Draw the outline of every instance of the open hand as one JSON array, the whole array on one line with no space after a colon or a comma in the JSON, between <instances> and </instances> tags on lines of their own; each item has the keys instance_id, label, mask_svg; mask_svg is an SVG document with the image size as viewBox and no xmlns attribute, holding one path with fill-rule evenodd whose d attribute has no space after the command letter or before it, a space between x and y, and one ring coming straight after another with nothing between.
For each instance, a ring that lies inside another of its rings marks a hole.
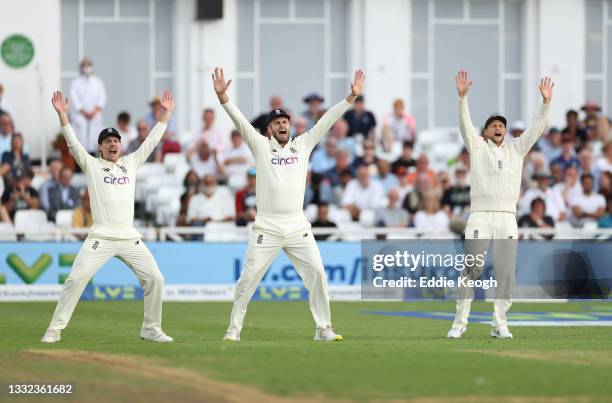
<instances>
[{"instance_id":1,"label":"open hand","mask_svg":"<svg viewBox=\"0 0 612 403\"><path fill-rule=\"evenodd\" d=\"M547 104L549 103L552 97L552 90L553 92L554 83L550 77L547 76L543 78L542 77L539 87L543 100L544 103Z\"/></svg>"},{"instance_id":2,"label":"open hand","mask_svg":"<svg viewBox=\"0 0 612 403\"><path fill-rule=\"evenodd\" d=\"M468 74L465 70L460 70L455 78L458 95L462 98L466 96L472 84L472 81L468 79Z\"/></svg>"},{"instance_id":3,"label":"open hand","mask_svg":"<svg viewBox=\"0 0 612 403\"><path fill-rule=\"evenodd\" d=\"M172 95L170 91L165 89L162 95L160 103L163 109L167 111L171 112L174 110L175 106L174 100Z\"/></svg>"},{"instance_id":4,"label":"open hand","mask_svg":"<svg viewBox=\"0 0 612 403\"><path fill-rule=\"evenodd\" d=\"M65 113L67 112L69 107L67 98L64 97L61 91L56 91L53 93L52 100L52 104L55 110L59 113Z\"/></svg>"},{"instance_id":5,"label":"open hand","mask_svg":"<svg viewBox=\"0 0 612 403\"><path fill-rule=\"evenodd\" d=\"M214 87L215 92L218 94L224 94L229 87L232 81L231 79L226 82L224 76L224 72L222 68L216 67L212 76Z\"/></svg>"},{"instance_id":6,"label":"open hand","mask_svg":"<svg viewBox=\"0 0 612 403\"><path fill-rule=\"evenodd\" d=\"M355 72L354 79L352 83L351 84L351 91L352 95L357 96L358 96L362 93L363 85L365 79L365 75L361 69L357 69Z\"/></svg>"}]
</instances>

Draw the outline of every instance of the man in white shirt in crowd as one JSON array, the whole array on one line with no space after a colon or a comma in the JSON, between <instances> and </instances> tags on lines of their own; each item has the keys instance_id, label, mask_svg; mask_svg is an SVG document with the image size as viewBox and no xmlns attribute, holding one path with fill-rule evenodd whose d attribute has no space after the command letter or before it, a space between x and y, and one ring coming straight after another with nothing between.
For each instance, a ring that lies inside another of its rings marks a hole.
<instances>
[{"instance_id":1,"label":"man in white shirt in crowd","mask_svg":"<svg viewBox=\"0 0 612 403\"><path fill-rule=\"evenodd\" d=\"M221 164L227 179L228 186L235 191L246 186L247 180L247 171L256 164L248 147L245 143L237 130L232 130L231 135L231 146L222 152Z\"/></svg>"},{"instance_id":2,"label":"man in white shirt in crowd","mask_svg":"<svg viewBox=\"0 0 612 403\"><path fill-rule=\"evenodd\" d=\"M202 180L199 193L191 197L188 205L187 216L187 221L192 225L204 225L210 221L219 222L235 221L235 205L233 197L228 188L224 186L218 186L217 180L213 175L207 174Z\"/></svg>"},{"instance_id":3,"label":"man in white shirt in crowd","mask_svg":"<svg viewBox=\"0 0 612 403\"><path fill-rule=\"evenodd\" d=\"M606 201L603 195L594 192L594 177L589 174L583 174L581 177L582 193L574 196L570 198L569 203L572 214L572 224L576 227L581 228L585 226L597 227L597 221L604 215L606 207Z\"/></svg>"},{"instance_id":4,"label":"man in white shirt in crowd","mask_svg":"<svg viewBox=\"0 0 612 403\"><path fill-rule=\"evenodd\" d=\"M369 170L366 165L358 166L356 178L350 181L344 191L341 202L341 206L349 211L354 220L358 220L361 211L368 209L371 210L376 210L384 206L384 189L378 180L370 178Z\"/></svg>"},{"instance_id":5,"label":"man in white shirt in crowd","mask_svg":"<svg viewBox=\"0 0 612 403\"><path fill-rule=\"evenodd\" d=\"M582 194L582 186L579 180L578 169L574 166L569 166L564 170L564 175L563 182L558 183L553 186L553 191L559 193L563 199L566 205L569 206L569 200L574 197Z\"/></svg>"},{"instance_id":6,"label":"man in white shirt in crowd","mask_svg":"<svg viewBox=\"0 0 612 403\"><path fill-rule=\"evenodd\" d=\"M203 126L201 130L195 133L190 144L190 149L197 147L203 140L209 145L210 149L216 151L220 155L227 146L226 133L215 125L215 111L211 108L206 108L202 113Z\"/></svg>"},{"instance_id":7,"label":"man in white shirt in crowd","mask_svg":"<svg viewBox=\"0 0 612 403\"><path fill-rule=\"evenodd\" d=\"M553 86L552 80L547 77L541 80L539 88L542 99L538 112L530 129L525 130L520 136L508 142L503 142L506 131L506 119L502 116L490 116L485 123L482 136L472 123L468 107L467 94L472 84L466 72L461 70L455 78L459 101L459 131L469 153L471 169L470 212L465 231L465 254L476 256L485 253L492 242L493 266L497 283L495 293L494 312L490 336L507 339L514 336L509 332L506 314L512 304L511 295L515 279L518 230L516 216L516 208L520 195L522 172L525 157L546 128ZM459 339L466 330L471 305L475 291L470 287L459 287L455 319L447 337ZM479 277L484 267L480 265L469 265L460 275L474 280Z\"/></svg>"},{"instance_id":8,"label":"man in white shirt in crowd","mask_svg":"<svg viewBox=\"0 0 612 403\"><path fill-rule=\"evenodd\" d=\"M97 143L98 135L102 129L103 119L102 112L106 105L107 96L104 83L100 77L94 75L93 62L90 58L86 57L80 63L79 76L72 81L70 91L70 104L71 110L70 117L76 134L79 141L88 152L93 155L97 152Z\"/></svg>"},{"instance_id":9,"label":"man in white shirt in crowd","mask_svg":"<svg viewBox=\"0 0 612 403\"><path fill-rule=\"evenodd\" d=\"M417 230L430 231L449 231L449 222L450 222L448 214L440 208L440 202L434 190L425 191L423 198L423 210L417 211L414 217L414 225Z\"/></svg>"},{"instance_id":10,"label":"man in white shirt in crowd","mask_svg":"<svg viewBox=\"0 0 612 403\"><path fill-rule=\"evenodd\" d=\"M53 94L52 103L58 114L64 137L72 155L86 176L93 222L93 226L75 259L69 277L65 280L62 291L50 324L41 341L45 343L54 343L60 341L62 330L67 326L79 299L89 281L102 266L114 256L125 262L136 275L144 291L144 316L140 334L141 339L157 342L168 343L174 341L161 329L162 311L163 277L151 253L142 241L141 236L133 226L136 173L161 139L174 108L174 101L169 91L164 92L161 103L165 112L140 148L132 154L122 156L120 136L115 128L107 128L101 131L98 137L99 158L92 157L79 142L70 124L67 113L68 103L59 90Z\"/></svg>"},{"instance_id":11,"label":"man in white shirt in crowd","mask_svg":"<svg viewBox=\"0 0 612 403\"><path fill-rule=\"evenodd\" d=\"M538 171L533 175L533 179L537 181L537 187L529 189L524 193L520 201L520 210L519 215L528 214L531 209L531 202L538 197L545 201L546 210L545 214L553 218L554 222L561 222L566 220L567 216L567 205L561 194L550 187L551 176L549 172L545 171Z\"/></svg>"},{"instance_id":12,"label":"man in white shirt in crowd","mask_svg":"<svg viewBox=\"0 0 612 403\"><path fill-rule=\"evenodd\" d=\"M217 151L211 150L207 142L202 140L197 147L191 150L187 154L187 159L190 166L196 173L199 177L203 177L206 175L213 175L216 179L224 175L224 171L218 160L216 152Z\"/></svg>"},{"instance_id":13,"label":"man in white shirt in crowd","mask_svg":"<svg viewBox=\"0 0 612 403\"><path fill-rule=\"evenodd\" d=\"M605 143L602 149L602 154L596 161L595 165L597 170L602 173L605 172L612 172L612 140L610 140L606 143Z\"/></svg>"}]
</instances>

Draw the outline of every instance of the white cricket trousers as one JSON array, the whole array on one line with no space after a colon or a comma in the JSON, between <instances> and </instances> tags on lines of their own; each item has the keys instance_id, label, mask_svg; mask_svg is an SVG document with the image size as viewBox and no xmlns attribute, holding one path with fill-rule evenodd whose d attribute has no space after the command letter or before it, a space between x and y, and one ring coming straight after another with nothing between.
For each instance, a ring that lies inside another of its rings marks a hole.
<instances>
[{"instance_id":1,"label":"white cricket trousers","mask_svg":"<svg viewBox=\"0 0 612 403\"><path fill-rule=\"evenodd\" d=\"M488 250L491 243L491 259L497 284L492 327L508 328L506 314L512 305L511 292L514 287L516 268L516 251L518 239L518 231L515 213L506 212L471 212L465 230L466 245L464 253L479 254ZM459 288L456 310L456 314L453 327L461 328L467 325L474 294L473 288ZM475 280L479 277L484 267L474 266L465 270L462 276Z\"/></svg>"},{"instance_id":2,"label":"white cricket trousers","mask_svg":"<svg viewBox=\"0 0 612 403\"><path fill-rule=\"evenodd\" d=\"M249 240L242 271L235 288L234 300L228 331L239 336L241 331L248 304L261 280L271 264L282 249L290 259L309 293L309 303L312 314L317 327L331 326L331 317L328 292L327 277L317 245L310 228L310 224L304 216L282 216L265 216L257 215Z\"/></svg>"},{"instance_id":3,"label":"white cricket trousers","mask_svg":"<svg viewBox=\"0 0 612 403\"><path fill-rule=\"evenodd\" d=\"M89 281L102 266L112 257L116 257L125 263L137 276L140 284L144 290L144 318L142 326L142 331L153 332L161 330L162 307L162 299L164 279L153 256L142 240L137 239L131 240L112 240L87 237L75 259L70 275L65 281L60 299L56 307L49 329L60 330L66 327L72 315L78 301Z\"/></svg>"}]
</instances>

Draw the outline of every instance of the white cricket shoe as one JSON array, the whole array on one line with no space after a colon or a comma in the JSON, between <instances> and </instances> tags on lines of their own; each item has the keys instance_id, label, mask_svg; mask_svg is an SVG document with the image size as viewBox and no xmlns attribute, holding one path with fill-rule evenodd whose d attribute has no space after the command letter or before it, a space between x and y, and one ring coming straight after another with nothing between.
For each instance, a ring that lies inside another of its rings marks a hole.
<instances>
[{"instance_id":1,"label":"white cricket shoe","mask_svg":"<svg viewBox=\"0 0 612 403\"><path fill-rule=\"evenodd\" d=\"M513 337L512 333L510 332L508 328L494 327L491 329L490 336L491 336L495 338L504 339L512 339Z\"/></svg>"},{"instance_id":2,"label":"white cricket shoe","mask_svg":"<svg viewBox=\"0 0 612 403\"><path fill-rule=\"evenodd\" d=\"M162 331L161 330L157 331L146 331L142 330L140 334L141 339L148 341L160 343L170 343L175 342L173 338L167 335Z\"/></svg>"},{"instance_id":3,"label":"white cricket shoe","mask_svg":"<svg viewBox=\"0 0 612 403\"><path fill-rule=\"evenodd\" d=\"M57 330L47 329L40 341L44 343L55 343L60 341L61 339L61 330Z\"/></svg>"},{"instance_id":4,"label":"white cricket shoe","mask_svg":"<svg viewBox=\"0 0 612 403\"><path fill-rule=\"evenodd\" d=\"M457 339L462 337L462 336L466 331L466 327L452 327L448 332L447 334L447 338Z\"/></svg>"},{"instance_id":5,"label":"white cricket shoe","mask_svg":"<svg viewBox=\"0 0 612 403\"><path fill-rule=\"evenodd\" d=\"M231 332L227 332L223 338L223 341L227 341L234 342L240 341L240 336L237 334Z\"/></svg>"},{"instance_id":6,"label":"white cricket shoe","mask_svg":"<svg viewBox=\"0 0 612 403\"><path fill-rule=\"evenodd\" d=\"M342 335L336 334L329 325L324 328L317 328L315 333L314 340L317 341L342 341L343 339Z\"/></svg>"}]
</instances>

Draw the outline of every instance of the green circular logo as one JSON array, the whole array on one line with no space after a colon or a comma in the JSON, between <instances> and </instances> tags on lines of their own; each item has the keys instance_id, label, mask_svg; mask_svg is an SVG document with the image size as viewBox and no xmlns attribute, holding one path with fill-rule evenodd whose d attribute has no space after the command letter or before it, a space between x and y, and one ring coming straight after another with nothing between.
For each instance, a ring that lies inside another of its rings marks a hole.
<instances>
[{"instance_id":1,"label":"green circular logo","mask_svg":"<svg viewBox=\"0 0 612 403\"><path fill-rule=\"evenodd\" d=\"M0 51L2 58L7 65L16 68L24 67L30 63L34 56L34 46L30 39L21 34L15 34L6 38L2 43Z\"/></svg>"}]
</instances>

